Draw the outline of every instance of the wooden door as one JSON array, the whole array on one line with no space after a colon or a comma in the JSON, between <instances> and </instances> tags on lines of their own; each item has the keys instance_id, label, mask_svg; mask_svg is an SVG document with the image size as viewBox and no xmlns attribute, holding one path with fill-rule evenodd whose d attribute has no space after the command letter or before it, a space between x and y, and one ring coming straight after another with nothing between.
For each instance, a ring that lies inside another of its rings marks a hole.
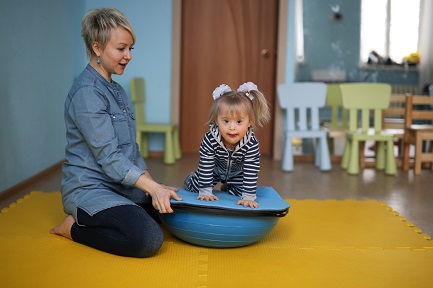
<instances>
[{"instance_id":1,"label":"wooden door","mask_svg":"<svg viewBox=\"0 0 433 288\"><path fill-rule=\"evenodd\" d=\"M244 82L251 81L257 84L268 100L272 115L275 98L276 57L278 13L278 0L182 0L181 57L180 128L181 147L184 152L198 152L201 141L208 128L206 124L207 116L213 100L212 93L215 88L223 83L229 85L232 89L236 89ZM272 151L273 125L272 121L265 126L255 130L261 146L261 154L270 155Z\"/></svg>"}]
</instances>

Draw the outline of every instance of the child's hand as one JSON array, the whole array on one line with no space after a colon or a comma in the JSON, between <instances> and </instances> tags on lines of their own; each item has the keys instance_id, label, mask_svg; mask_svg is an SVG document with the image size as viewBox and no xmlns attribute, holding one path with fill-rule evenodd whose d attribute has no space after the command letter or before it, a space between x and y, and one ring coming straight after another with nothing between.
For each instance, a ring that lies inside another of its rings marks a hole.
<instances>
[{"instance_id":1,"label":"child's hand","mask_svg":"<svg viewBox=\"0 0 433 288\"><path fill-rule=\"evenodd\" d=\"M217 196L213 195L208 196L200 195L197 198L197 200L212 201L219 200L219 198Z\"/></svg>"},{"instance_id":2,"label":"child's hand","mask_svg":"<svg viewBox=\"0 0 433 288\"><path fill-rule=\"evenodd\" d=\"M256 202L252 200L239 200L237 203L237 205L244 205L242 206L247 207L249 206L251 208L258 208L259 206L260 205Z\"/></svg>"}]
</instances>

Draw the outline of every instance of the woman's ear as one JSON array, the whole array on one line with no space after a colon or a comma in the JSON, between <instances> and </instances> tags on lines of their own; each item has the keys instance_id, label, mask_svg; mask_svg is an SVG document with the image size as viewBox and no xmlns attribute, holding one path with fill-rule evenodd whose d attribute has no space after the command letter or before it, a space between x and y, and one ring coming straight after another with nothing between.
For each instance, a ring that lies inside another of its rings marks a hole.
<instances>
[{"instance_id":1,"label":"woman's ear","mask_svg":"<svg viewBox=\"0 0 433 288\"><path fill-rule=\"evenodd\" d=\"M93 42L92 47L93 52L94 50L95 55L99 57L101 53L99 44L97 43L99 42Z\"/></svg>"}]
</instances>

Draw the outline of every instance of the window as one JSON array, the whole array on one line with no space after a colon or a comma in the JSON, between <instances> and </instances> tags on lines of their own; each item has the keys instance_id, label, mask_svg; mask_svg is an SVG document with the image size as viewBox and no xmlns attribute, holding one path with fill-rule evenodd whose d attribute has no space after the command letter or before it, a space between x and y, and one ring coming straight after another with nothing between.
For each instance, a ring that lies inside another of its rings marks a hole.
<instances>
[{"instance_id":1,"label":"window","mask_svg":"<svg viewBox=\"0 0 433 288\"><path fill-rule=\"evenodd\" d=\"M304 40L303 19L303 0L295 0L295 25L296 29L295 32L296 46L295 50L296 55L296 59L299 63L304 61Z\"/></svg>"},{"instance_id":2,"label":"window","mask_svg":"<svg viewBox=\"0 0 433 288\"><path fill-rule=\"evenodd\" d=\"M361 0L361 37L360 58L362 63L366 63L371 52L374 51L385 60L389 57L393 62L402 63L405 56L418 51L418 44L420 9L420 0Z\"/></svg>"}]
</instances>

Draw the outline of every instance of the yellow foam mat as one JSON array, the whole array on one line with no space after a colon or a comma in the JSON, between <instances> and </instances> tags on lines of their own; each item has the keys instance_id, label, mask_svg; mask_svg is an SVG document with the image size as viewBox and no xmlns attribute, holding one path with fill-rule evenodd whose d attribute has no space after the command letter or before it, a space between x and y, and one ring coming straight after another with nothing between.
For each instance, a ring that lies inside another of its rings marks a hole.
<instances>
[{"instance_id":1,"label":"yellow foam mat","mask_svg":"<svg viewBox=\"0 0 433 288\"><path fill-rule=\"evenodd\" d=\"M166 237L163 246L155 257L144 259L127 258L112 255L92 249L61 237L49 234L49 230L64 218L61 203L60 193L33 192L0 213L0 287L205 287L432 287L433 243L428 236L386 205L377 201L301 200L287 199L291 204L289 214L281 219L275 228L262 240L247 247L220 249L199 247L182 242L165 231Z\"/></svg>"}]
</instances>

